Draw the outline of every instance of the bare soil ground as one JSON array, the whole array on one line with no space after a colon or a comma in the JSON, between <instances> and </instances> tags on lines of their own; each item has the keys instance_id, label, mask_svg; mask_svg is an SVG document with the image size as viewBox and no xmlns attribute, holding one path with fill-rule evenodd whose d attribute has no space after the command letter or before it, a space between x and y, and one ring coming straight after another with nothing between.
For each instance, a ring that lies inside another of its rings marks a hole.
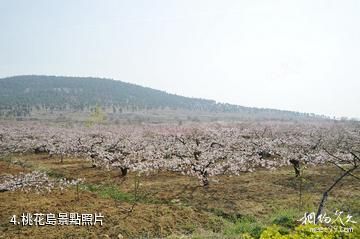
<instances>
[{"instance_id":1,"label":"bare soil ground","mask_svg":"<svg viewBox=\"0 0 360 239\"><path fill-rule=\"evenodd\" d=\"M252 218L262 225L270 225L279 213L291 214L297 219L301 218L306 211L311 212L316 210L321 194L342 172L332 166L312 167L305 169L303 177L301 202L299 196L299 179L295 177L292 167L286 167L273 171L260 170L253 173L244 173L239 176L222 176L212 178L208 188L199 187L196 178L168 172L155 172L148 175L139 175L132 173L121 179L117 170L108 171L91 167L91 163L81 158L66 158L62 164L59 158L32 154L34 155L13 155L0 160L0 176L7 174L16 174L38 170L46 172L53 178L84 178L85 182L77 188L75 186L63 191L57 190L47 193L38 194L34 192L27 193L20 191L0 193L0 238L122 238L157 238L185 236L203 238L240 238L230 232L239 219ZM23 213L60 213L59 212L100 213L104 215L103 226L28 226L14 225L9 222L13 214L19 216ZM326 209L330 212L339 209L349 212L355 217L360 217L360 182L348 176L330 193ZM135 197L135 183L136 179L140 184Z\"/></svg>"}]
</instances>

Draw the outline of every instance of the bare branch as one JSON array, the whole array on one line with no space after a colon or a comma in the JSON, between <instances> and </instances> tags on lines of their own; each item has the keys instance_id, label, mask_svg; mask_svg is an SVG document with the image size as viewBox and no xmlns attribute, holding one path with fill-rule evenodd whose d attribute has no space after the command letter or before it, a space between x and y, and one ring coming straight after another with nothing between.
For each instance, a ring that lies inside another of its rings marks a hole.
<instances>
[{"instance_id":1,"label":"bare branch","mask_svg":"<svg viewBox=\"0 0 360 239\"><path fill-rule=\"evenodd\" d=\"M347 170L343 168L339 165L334 162L329 162L333 164L340 169L345 172L347 171ZM359 180L360 180L360 178L358 176L354 175L351 173L349 173L349 175Z\"/></svg>"}]
</instances>

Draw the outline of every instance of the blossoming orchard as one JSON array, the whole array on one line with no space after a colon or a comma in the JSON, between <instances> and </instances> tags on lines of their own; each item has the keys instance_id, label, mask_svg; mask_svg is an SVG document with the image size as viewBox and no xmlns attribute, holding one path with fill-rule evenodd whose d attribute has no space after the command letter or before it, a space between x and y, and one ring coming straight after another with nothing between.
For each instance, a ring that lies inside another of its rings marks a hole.
<instances>
[{"instance_id":1,"label":"blossoming orchard","mask_svg":"<svg viewBox=\"0 0 360 239\"><path fill-rule=\"evenodd\" d=\"M180 126L176 125L108 126L104 125L91 127L46 125L38 123L10 123L0 124L0 151L3 156L9 154L46 153L50 156L56 155L60 157L71 156L83 157L91 161L94 167L104 170L115 168L119 169L119 176L124 177L130 172L144 173L148 174L160 171L170 171L197 177L201 186L209 186L211 177L215 175L238 175L242 173L249 173L259 169L275 170L280 167L293 164L297 176L301 167L312 165L333 164L338 166L347 165L357 166L359 162L360 130L359 125L336 123L285 123L277 122L220 124L222 123L194 124ZM2 186L14 187L13 184L5 182Z\"/></svg>"},{"instance_id":2,"label":"blossoming orchard","mask_svg":"<svg viewBox=\"0 0 360 239\"><path fill-rule=\"evenodd\" d=\"M73 122L3 121L0 125L0 206L6 211L0 218L7 223L5 227L9 235L22 234L43 235L43 229L52 239L70 232L77 237L86 236L92 230L98 238L167 238L170 234L177 238L186 234L195 235L199 233L188 225L199 225L200 233L218 238L234 238L239 234L258 238L262 235L273 234L280 235L278 231L287 230L299 234L339 233L356 236L358 232L359 213L357 208L359 191L360 124L349 121L314 121L298 121L193 122L154 124L113 124L106 122L87 124ZM327 215L336 215L336 211L352 217L348 220L344 217L343 224L339 225L335 219L329 222ZM101 215L101 223L95 223L95 215ZM265 221L266 228L261 226L258 221ZM270 227L274 223L280 227ZM312 221L306 224L303 220Z\"/></svg>"}]
</instances>

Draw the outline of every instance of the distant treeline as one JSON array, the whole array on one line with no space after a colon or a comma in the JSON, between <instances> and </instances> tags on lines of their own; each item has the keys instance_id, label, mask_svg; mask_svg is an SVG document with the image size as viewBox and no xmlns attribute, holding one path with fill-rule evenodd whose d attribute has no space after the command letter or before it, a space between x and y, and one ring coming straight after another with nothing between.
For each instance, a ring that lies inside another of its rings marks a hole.
<instances>
[{"instance_id":1,"label":"distant treeline","mask_svg":"<svg viewBox=\"0 0 360 239\"><path fill-rule=\"evenodd\" d=\"M31 75L17 76L0 79L0 117L4 118L9 117L30 117L34 111L40 111L52 113L57 112L75 111L82 112L91 112L96 106L100 106L106 109L110 109L111 113L118 114L125 112L134 112L138 111L170 109L171 110L183 110L198 111L216 113L237 113L241 116L255 118L288 119L319 118L324 118L326 117L311 114L271 109L265 109L246 107L231 104L221 103L212 100L184 97L137 85L109 79L86 77L66 77Z\"/></svg>"}]
</instances>

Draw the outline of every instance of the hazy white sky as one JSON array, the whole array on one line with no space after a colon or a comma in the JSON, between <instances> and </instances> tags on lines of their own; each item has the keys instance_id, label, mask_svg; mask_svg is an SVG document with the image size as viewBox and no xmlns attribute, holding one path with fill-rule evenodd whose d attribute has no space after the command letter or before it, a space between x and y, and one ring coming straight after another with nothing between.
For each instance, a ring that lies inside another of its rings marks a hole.
<instances>
[{"instance_id":1,"label":"hazy white sky","mask_svg":"<svg viewBox=\"0 0 360 239\"><path fill-rule=\"evenodd\" d=\"M37 74L79 76L95 76L111 78L163 90L181 95L213 99L218 101L250 106L284 109L338 116L360 117L360 1L304 0L265 1L251 0L203 0L124 1L34 0L0 0L0 77L24 74Z\"/></svg>"}]
</instances>

